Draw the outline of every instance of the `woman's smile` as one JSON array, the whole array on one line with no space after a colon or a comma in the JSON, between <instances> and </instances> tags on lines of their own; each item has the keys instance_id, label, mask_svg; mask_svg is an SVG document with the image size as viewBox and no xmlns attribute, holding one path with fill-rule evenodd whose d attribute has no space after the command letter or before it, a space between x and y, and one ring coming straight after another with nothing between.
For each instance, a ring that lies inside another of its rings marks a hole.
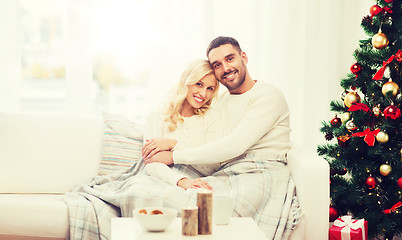
<instances>
[{"instance_id":1,"label":"woman's smile","mask_svg":"<svg viewBox=\"0 0 402 240\"><path fill-rule=\"evenodd\" d=\"M203 103L204 102L204 98L196 96L194 96L194 100L199 103Z\"/></svg>"}]
</instances>

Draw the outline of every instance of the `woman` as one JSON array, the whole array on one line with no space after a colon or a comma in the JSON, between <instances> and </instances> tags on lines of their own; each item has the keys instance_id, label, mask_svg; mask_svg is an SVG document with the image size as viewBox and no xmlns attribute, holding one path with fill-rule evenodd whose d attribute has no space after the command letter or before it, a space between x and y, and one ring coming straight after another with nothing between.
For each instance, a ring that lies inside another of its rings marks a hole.
<instances>
[{"instance_id":1,"label":"woman","mask_svg":"<svg viewBox=\"0 0 402 240\"><path fill-rule=\"evenodd\" d=\"M204 60L199 60L192 63L186 71L182 75L179 81L170 93L168 103L160 110L151 114L147 121L144 134L146 141L142 152L144 158L149 157L160 151L167 151L184 147L190 147L198 145L217 137L219 132L218 115L211 108L212 101L216 98L219 87L219 83L215 77L214 72L208 61ZM184 167L188 167L192 168L195 175L201 177L210 175L221 165L215 164L184 166L174 166L170 168L164 164L160 163L152 163L145 166L145 170L149 175L157 177L167 182L181 187L185 189L192 188L204 188L212 190L212 187L206 182L198 178L192 179L192 177L181 173L180 169Z\"/></svg>"},{"instance_id":2,"label":"woman","mask_svg":"<svg viewBox=\"0 0 402 240\"><path fill-rule=\"evenodd\" d=\"M162 198L164 206L175 208L179 211L182 207L194 205L196 198L196 188L212 189L208 183L198 178L212 174L219 165L175 165L171 168L161 163L149 164L144 167L144 162L140 160L125 172L96 177L88 182L75 186L73 192L66 194L65 201L68 205L69 212L70 234L70 239L100 239L110 238L110 223L112 217L131 217L135 207L135 201L146 195L156 195ZM198 145L215 137L216 133L220 132L219 120L210 108L212 101L218 92L219 84L214 75L210 64L205 60L199 60L194 63L183 73L179 82L170 95L167 105L151 115L145 127L144 135L149 141L145 144L143 153L145 157L160 149L167 150ZM215 191L219 190L219 184L214 183Z\"/></svg>"}]
</instances>

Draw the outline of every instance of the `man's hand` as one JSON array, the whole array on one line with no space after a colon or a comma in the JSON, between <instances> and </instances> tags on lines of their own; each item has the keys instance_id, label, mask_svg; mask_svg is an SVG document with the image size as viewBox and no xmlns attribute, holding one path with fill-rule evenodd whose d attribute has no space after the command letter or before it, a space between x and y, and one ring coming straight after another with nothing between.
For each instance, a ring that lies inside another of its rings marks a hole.
<instances>
[{"instance_id":1,"label":"man's hand","mask_svg":"<svg viewBox=\"0 0 402 240\"><path fill-rule=\"evenodd\" d=\"M142 150L142 157L146 158L150 158L151 157L157 153L161 151L169 151L173 149L177 143L177 141L173 139L163 138L154 138L156 139L147 140Z\"/></svg>"},{"instance_id":2,"label":"man's hand","mask_svg":"<svg viewBox=\"0 0 402 240\"><path fill-rule=\"evenodd\" d=\"M163 163L167 165L170 165L174 163L173 160L173 152L171 151L162 151L157 153L151 157L147 157L143 158L143 159L146 165L147 164L154 162L158 162Z\"/></svg>"},{"instance_id":3,"label":"man's hand","mask_svg":"<svg viewBox=\"0 0 402 240\"><path fill-rule=\"evenodd\" d=\"M213 189L209 184L209 183L200 179L193 179L191 180L187 178L182 178L184 179L179 180L177 184L180 188L181 187L185 189L192 188L204 188L212 191Z\"/></svg>"}]
</instances>

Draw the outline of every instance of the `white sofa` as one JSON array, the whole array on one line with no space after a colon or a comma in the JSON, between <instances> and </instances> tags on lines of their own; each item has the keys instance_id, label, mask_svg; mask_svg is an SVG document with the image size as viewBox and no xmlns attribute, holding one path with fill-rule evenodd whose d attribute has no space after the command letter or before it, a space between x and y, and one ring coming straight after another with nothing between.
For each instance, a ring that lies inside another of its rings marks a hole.
<instances>
[{"instance_id":1,"label":"white sofa","mask_svg":"<svg viewBox=\"0 0 402 240\"><path fill-rule=\"evenodd\" d=\"M102 150L102 137L104 125L101 116L97 117L56 115L29 114L0 112L0 160L1 164L0 173L0 239L68 239L69 231L67 206L63 200L64 193L69 191L72 186L87 180L97 174ZM304 213L303 220L292 234L292 239L324 240L328 238L329 186L329 168L327 162L320 158L313 152L309 153L299 147L294 147L289 153L289 167L297 186L297 190Z\"/></svg>"}]
</instances>

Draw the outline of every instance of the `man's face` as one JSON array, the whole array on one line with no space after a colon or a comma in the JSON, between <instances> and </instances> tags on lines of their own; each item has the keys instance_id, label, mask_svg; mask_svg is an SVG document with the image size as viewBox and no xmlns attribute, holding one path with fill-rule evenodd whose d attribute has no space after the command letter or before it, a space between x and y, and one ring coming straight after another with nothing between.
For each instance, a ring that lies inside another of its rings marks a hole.
<instances>
[{"instance_id":1,"label":"man's face","mask_svg":"<svg viewBox=\"0 0 402 240\"><path fill-rule=\"evenodd\" d=\"M209 62L210 62L214 70L216 78L224 85L226 86L231 93L238 88L244 83L246 75L246 71L247 57L243 51L241 54L230 44L225 44L211 50L208 55Z\"/></svg>"}]
</instances>

